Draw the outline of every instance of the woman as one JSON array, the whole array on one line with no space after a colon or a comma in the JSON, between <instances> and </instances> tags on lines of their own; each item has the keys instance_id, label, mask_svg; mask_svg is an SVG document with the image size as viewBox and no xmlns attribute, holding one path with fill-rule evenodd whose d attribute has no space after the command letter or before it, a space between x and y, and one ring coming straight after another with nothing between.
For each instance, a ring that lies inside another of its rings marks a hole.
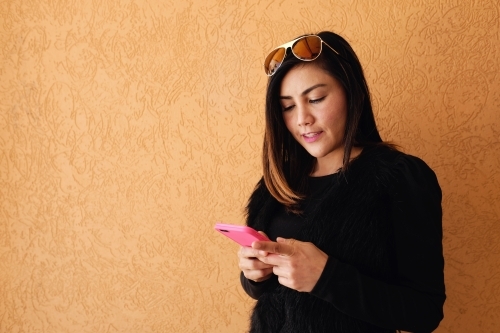
<instances>
[{"instance_id":1,"label":"woman","mask_svg":"<svg viewBox=\"0 0 500 333\"><path fill-rule=\"evenodd\" d=\"M302 36L274 50L266 59L265 68L269 78L266 101L266 126L263 150L263 176L250 198L247 208L247 225L268 235L270 242L253 242L252 247L241 247L238 253L242 287L257 302L251 317L251 332L371 332L432 332L443 318L445 295L443 271L441 191L434 172L420 159L400 152L392 145L383 142L376 127L368 89L359 60L350 46L343 38L331 32L322 32L317 35Z\"/></svg>"}]
</instances>

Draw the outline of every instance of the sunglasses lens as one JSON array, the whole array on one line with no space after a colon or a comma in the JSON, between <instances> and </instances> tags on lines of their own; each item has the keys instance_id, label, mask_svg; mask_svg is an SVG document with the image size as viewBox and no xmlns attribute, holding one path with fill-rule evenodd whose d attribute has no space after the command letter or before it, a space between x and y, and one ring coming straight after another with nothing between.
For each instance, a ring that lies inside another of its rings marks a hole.
<instances>
[{"instance_id":1,"label":"sunglasses lens","mask_svg":"<svg viewBox=\"0 0 500 333\"><path fill-rule=\"evenodd\" d=\"M285 48L277 48L270 53L265 60L264 65L266 74L268 75L272 75L280 66L284 59L285 55Z\"/></svg>"},{"instance_id":2,"label":"sunglasses lens","mask_svg":"<svg viewBox=\"0 0 500 333\"><path fill-rule=\"evenodd\" d=\"M297 58L308 61L316 59L319 55L321 53L322 45L321 39L317 36L308 36L298 40L292 47L292 51Z\"/></svg>"}]
</instances>

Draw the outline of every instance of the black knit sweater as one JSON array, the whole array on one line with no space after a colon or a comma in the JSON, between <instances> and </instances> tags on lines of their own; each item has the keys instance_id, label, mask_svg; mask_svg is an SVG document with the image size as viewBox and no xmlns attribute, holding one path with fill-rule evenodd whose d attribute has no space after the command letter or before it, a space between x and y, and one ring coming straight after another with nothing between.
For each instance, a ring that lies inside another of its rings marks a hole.
<instances>
[{"instance_id":1,"label":"black knit sweater","mask_svg":"<svg viewBox=\"0 0 500 333\"><path fill-rule=\"evenodd\" d=\"M313 243L329 256L325 269L311 293L302 293L280 285L275 275L265 282L255 283L241 275L241 282L246 292L257 301L252 315L250 332L261 333L273 332L300 333L310 332L367 333L393 332L400 330L415 332L430 332L436 328L443 317L445 294L443 271L441 191L434 173L421 159L384 147L366 148L350 165L347 172L311 179L307 199L303 204L304 212L301 216L290 214L272 197L261 179L250 199L247 208L247 224L255 229L264 231L273 239L279 236Z\"/></svg>"}]
</instances>

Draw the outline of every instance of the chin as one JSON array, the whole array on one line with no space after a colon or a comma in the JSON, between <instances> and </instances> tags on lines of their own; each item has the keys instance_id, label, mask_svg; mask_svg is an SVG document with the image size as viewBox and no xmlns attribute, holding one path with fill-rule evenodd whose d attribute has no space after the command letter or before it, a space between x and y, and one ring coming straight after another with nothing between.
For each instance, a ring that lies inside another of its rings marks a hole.
<instances>
[{"instance_id":1,"label":"chin","mask_svg":"<svg viewBox=\"0 0 500 333\"><path fill-rule=\"evenodd\" d=\"M319 159L317 158L322 158L328 155L329 154L326 154L322 152L314 152L308 151L308 152L311 156L316 158Z\"/></svg>"}]
</instances>

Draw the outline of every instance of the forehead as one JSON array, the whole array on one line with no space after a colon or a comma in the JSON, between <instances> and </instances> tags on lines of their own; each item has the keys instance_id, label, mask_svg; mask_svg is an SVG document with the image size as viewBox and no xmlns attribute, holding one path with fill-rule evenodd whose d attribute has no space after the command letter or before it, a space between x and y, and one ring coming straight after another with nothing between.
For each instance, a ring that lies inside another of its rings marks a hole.
<instances>
[{"instance_id":1,"label":"forehead","mask_svg":"<svg viewBox=\"0 0 500 333\"><path fill-rule=\"evenodd\" d=\"M336 85L336 79L313 62L306 62L297 65L288 71L281 82L280 95L285 96L291 96L296 94L300 94L305 90L317 84L325 84L328 86Z\"/></svg>"}]
</instances>

